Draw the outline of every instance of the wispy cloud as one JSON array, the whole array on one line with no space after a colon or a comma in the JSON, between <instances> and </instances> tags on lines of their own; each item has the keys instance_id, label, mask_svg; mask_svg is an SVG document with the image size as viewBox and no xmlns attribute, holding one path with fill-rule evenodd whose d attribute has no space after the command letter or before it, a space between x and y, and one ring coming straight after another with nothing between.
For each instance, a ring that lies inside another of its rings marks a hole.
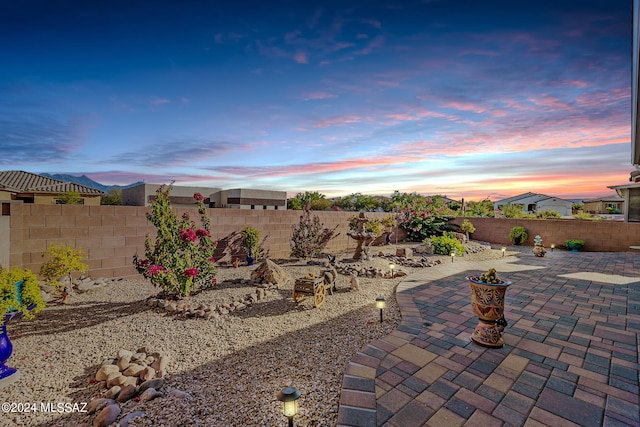
<instances>
[{"instance_id":1,"label":"wispy cloud","mask_svg":"<svg viewBox=\"0 0 640 427\"><path fill-rule=\"evenodd\" d=\"M146 146L117 155L105 158L101 163L110 164L122 164L152 167L164 167L186 165L204 161L228 152L237 146L227 141L210 140L200 139L180 139L176 138L148 146Z\"/></svg>"}]
</instances>

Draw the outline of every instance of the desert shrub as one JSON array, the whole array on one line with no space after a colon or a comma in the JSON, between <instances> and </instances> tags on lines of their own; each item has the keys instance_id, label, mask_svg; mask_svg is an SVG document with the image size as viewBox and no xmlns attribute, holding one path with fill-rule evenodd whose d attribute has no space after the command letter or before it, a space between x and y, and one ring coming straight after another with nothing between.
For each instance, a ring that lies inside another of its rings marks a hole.
<instances>
[{"instance_id":1,"label":"desert shrub","mask_svg":"<svg viewBox=\"0 0 640 427\"><path fill-rule=\"evenodd\" d=\"M299 225L292 225L292 235L290 244L291 248L291 256L299 258L311 258L319 256L332 238L337 237L335 233L337 226L332 229L326 228L315 214L312 219L310 205L307 204L300 218Z\"/></svg>"},{"instance_id":2,"label":"desert shrub","mask_svg":"<svg viewBox=\"0 0 640 427\"><path fill-rule=\"evenodd\" d=\"M449 232L445 232L442 236L432 236L430 239L433 249L434 253L444 255L448 255L454 252L458 255L462 255L465 250L464 246Z\"/></svg>"},{"instance_id":3,"label":"desert shrub","mask_svg":"<svg viewBox=\"0 0 640 427\"><path fill-rule=\"evenodd\" d=\"M259 256L260 247L259 242L259 237L260 233L258 229L250 226L242 227L241 233L243 237L243 245L247 251L251 253L255 260L257 260Z\"/></svg>"},{"instance_id":4,"label":"desert shrub","mask_svg":"<svg viewBox=\"0 0 640 427\"><path fill-rule=\"evenodd\" d=\"M574 219L581 220L583 220L602 221L602 217L595 216L589 213L584 212L582 213L574 214L573 217Z\"/></svg>"},{"instance_id":5,"label":"desert shrub","mask_svg":"<svg viewBox=\"0 0 640 427\"><path fill-rule=\"evenodd\" d=\"M515 226L510 230L509 237L510 241L512 242L523 243L527 240L528 236L528 233L527 233L525 228L521 226Z\"/></svg>"},{"instance_id":6,"label":"desert shrub","mask_svg":"<svg viewBox=\"0 0 640 427\"><path fill-rule=\"evenodd\" d=\"M69 279L69 283L71 283L73 272L85 272L89 266L82 262L87 256L81 248L75 249L65 245L58 245L53 242L41 256L49 259L40 267L40 275L43 276L48 283L56 287L60 287L59 278L67 275Z\"/></svg>"},{"instance_id":7,"label":"desert shrub","mask_svg":"<svg viewBox=\"0 0 640 427\"><path fill-rule=\"evenodd\" d=\"M545 210L536 213L536 217L542 219L556 218L560 218L562 216L559 212L551 210Z\"/></svg>"},{"instance_id":8,"label":"desert shrub","mask_svg":"<svg viewBox=\"0 0 640 427\"><path fill-rule=\"evenodd\" d=\"M168 295L180 298L188 296L194 288L206 288L216 284L215 275L217 271L213 254L217 244L211 238L210 221L206 214L203 195L197 193L193 195L198 204L198 212L200 216L200 226L185 213L179 221L172 209L170 201L171 186L162 186L157 190L157 196L151 205L151 213L147 214L148 220L155 226L157 234L154 242L148 234L145 243L145 258L141 259L138 255L134 255L133 261L137 271L150 280L153 285L162 288Z\"/></svg>"},{"instance_id":9,"label":"desert shrub","mask_svg":"<svg viewBox=\"0 0 640 427\"><path fill-rule=\"evenodd\" d=\"M0 269L0 314L4 314L10 311L21 311L26 318L32 318L32 315L42 310L45 306L42 298L38 280L34 273L27 269L24 270L14 266L12 269ZM16 286L17 282L22 282L19 292Z\"/></svg>"},{"instance_id":10,"label":"desert shrub","mask_svg":"<svg viewBox=\"0 0 640 427\"><path fill-rule=\"evenodd\" d=\"M461 225L460 226L461 231L465 233L467 237L468 238L469 238L469 234L474 232L477 230L476 229L473 225L468 219L464 219Z\"/></svg>"},{"instance_id":11,"label":"desert shrub","mask_svg":"<svg viewBox=\"0 0 640 427\"><path fill-rule=\"evenodd\" d=\"M68 191L61 194L57 197L56 204L62 204L81 205L83 204L83 200L80 193L75 191Z\"/></svg>"}]
</instances>

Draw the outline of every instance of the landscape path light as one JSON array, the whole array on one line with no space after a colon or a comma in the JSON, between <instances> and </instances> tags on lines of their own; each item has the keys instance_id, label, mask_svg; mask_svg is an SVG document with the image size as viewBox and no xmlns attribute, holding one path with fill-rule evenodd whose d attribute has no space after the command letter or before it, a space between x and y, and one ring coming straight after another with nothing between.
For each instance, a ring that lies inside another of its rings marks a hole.
<instances>
[{"instance_id":1,"label":"landscape path light","mask_svg":"<svg viewBox=\"0 0 640 427\"><path fill-rule=\"evenodd\" d=\"M383 296L378 296L376 299L376 308L380 310L380 323L384 322L383 321L383 311L386 306L386 298Z\"/></svg>"},{"instance_id":2,"label":"landscape path light","mask_svg":"<svg viewBox=\"0 0 640 427\"><path fill-rule=\"evenodd\" d=\"M451 252L450 255L451 257L451 261L453 264L455 256L455 252Z\"/></svg>"},{"instance_id":3,"label":"landscape path light","mask_svg":"<svg viewBox=\"0 0 640 427\"><path fill-rule=\"evenodd\" d=\"M392 263L388 265L390 266L389 267L392 275L392 278L394 278L394 270L396 267L396 265Z\"/></svg>"},{"instance_id":4,"label":"landscape path light","mask_svg":"<svg viewBox=\"0 0 640 427\"><path fill-rule=\"evenodd\" d=\"M504 257L506 252L506 247L502 247L501 249L502 253L502 257Z\"/></svg>"},{"instance_id":5,"label":"landscape path light","mask_svg":"<svg viewBox=\"0 0 640 427\"><path fill-rule=\"evenodd\" d=\"M283 415L288 418L288 427L294 427L293 419L295 415L297 415L299 411L299 407L298 400L301 394L295 387L290 386L283 389L278 395L278 400L282 402L282 407Z\"/></svg>"},{"instance_id":6,"label":"landscape path light","mask_svg":"<svg viewBox=\"0 0 640 427\"><path fill-rule=\"evenodd\" d=\"M555 246L556 245L552 243L550 246L552 251L554 250Z\"/></svg>"}]
</instances>

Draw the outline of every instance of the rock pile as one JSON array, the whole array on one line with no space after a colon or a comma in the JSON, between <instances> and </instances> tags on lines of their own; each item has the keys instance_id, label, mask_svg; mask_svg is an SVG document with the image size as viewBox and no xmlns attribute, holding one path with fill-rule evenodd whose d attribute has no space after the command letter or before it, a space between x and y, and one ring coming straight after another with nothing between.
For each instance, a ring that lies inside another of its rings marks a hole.
<instances>
[{"instance_id":1,"label":"rock pile","mask_svg":"<svg viewBox=\"0 0 640 427\"><path fill-rule=\"evenodd\" d=\"M178 301L163 299L152 297L148 298L146 302L147 306L153 309L157 309L162 310L171 315L186 317L193 317L207 319L219 319L232 312L244 310L266 297L277 289L277 285L265 284L258 284L254 293L246 294L244 298L238 299L232 298L230 302L217 305L195 304L190 304L184 301ZM236 279L234 282L246 284L256 284L253 280Z\"/></svg>"},{"instance_id":2,"label":"rock pile","mask_svg":"<svg viewBox=\"0 0 640 427\"><path fill-rule=\"evenodd\" d=\"M164 385L164 377L169 360L168 356L158 352L152 352L146 347L141 347L135 352L124 349L119 350L116 358L106 360L102 363L95 376L95 380L103 383L104 388L103 397L92 400L86 407L87 412L91 417L95 414L92 425L96 427L102 427L107 426L115 422L121 414L125 403L130 402L143 403L166 395L161 390ZM122 427L126 427L133 418L143 415L144 411L134 411L121 418L118 425ZM170 394L182 398L189 398L192 396L178 390L172 390ZM132 406L127 405L127 409Z\"/></svg>"}]
</instances>

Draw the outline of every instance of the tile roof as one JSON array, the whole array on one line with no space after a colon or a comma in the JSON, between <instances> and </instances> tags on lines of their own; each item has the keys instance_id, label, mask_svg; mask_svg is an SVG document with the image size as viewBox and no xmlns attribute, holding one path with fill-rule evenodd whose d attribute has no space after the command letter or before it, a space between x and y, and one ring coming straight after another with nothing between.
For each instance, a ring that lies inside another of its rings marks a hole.
<instances>
[{"instance_id":1,"label":"tile roof","mask_svg":"<svg viewBox=\"0 0 640 427\"><path fill-rule=\"evenodd\" d=\"M12 170L14 171L0 171L0 187L10 191L20 192L45 193L62 193L70 191L74 191L84 195L103 195L104 193L98 189L86 186L59 180L23 171Z\"/></svg>"}]
</instances>

